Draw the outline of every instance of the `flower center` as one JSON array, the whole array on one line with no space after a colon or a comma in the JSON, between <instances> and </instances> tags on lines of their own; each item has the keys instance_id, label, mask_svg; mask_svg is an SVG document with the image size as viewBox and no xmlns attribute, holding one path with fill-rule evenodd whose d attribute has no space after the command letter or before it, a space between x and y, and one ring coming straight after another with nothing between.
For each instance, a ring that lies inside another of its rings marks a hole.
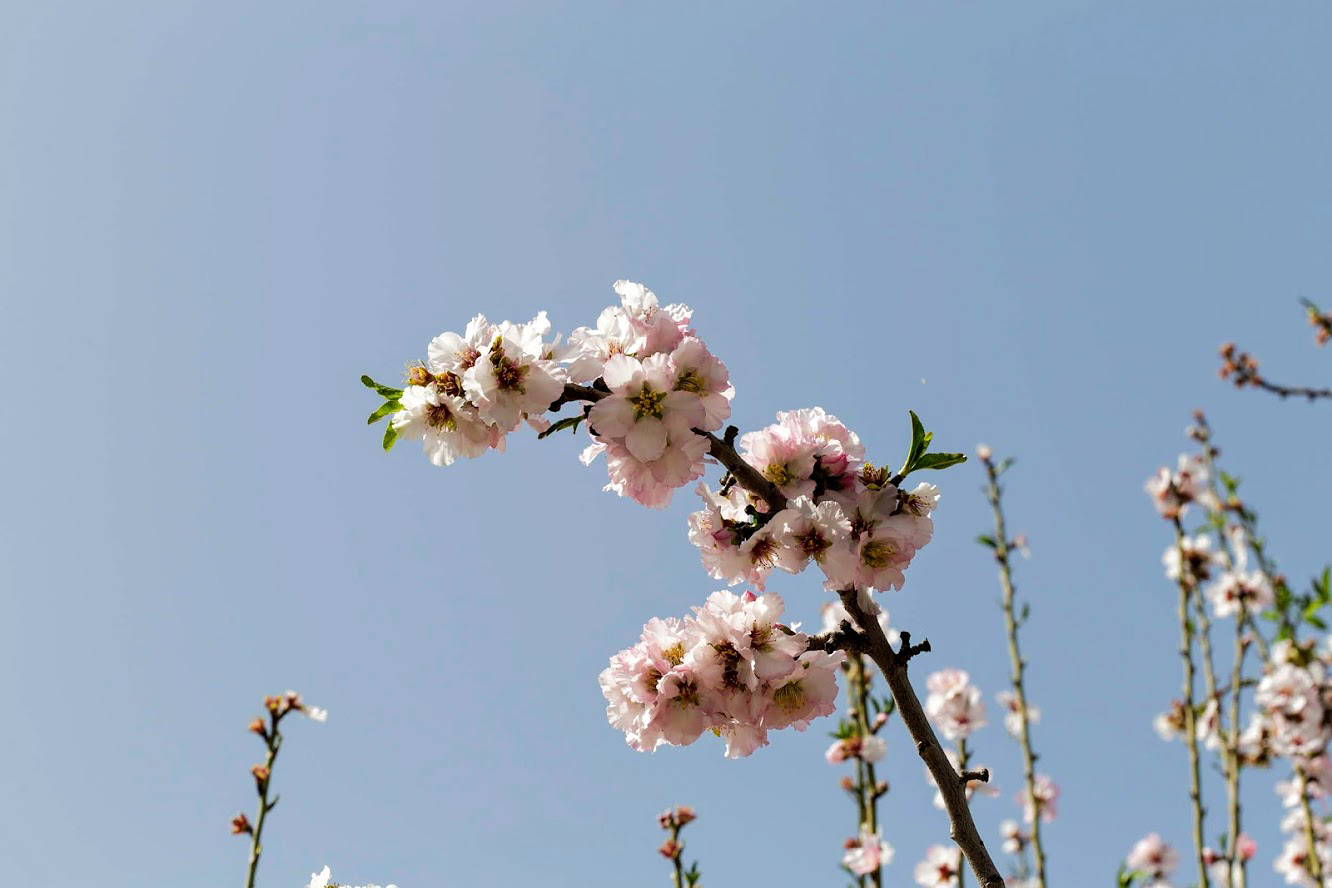
<instances>
[{"instance_id":1,"label":"flower center","mask_svg":"<svg viewBox=\"0 0 1332 888\"><path fill-rule=\"evenodd\" d=\"M886 540L871 540L864 545L861 554L861 563L873 569L881 569L889 564L896 552L896 547Z\"/></svg>"},{"instance_id":2,"label":"flower center","mask_svg":"<svg viewBox=\"0 0 1332 888\"><path fill-rule=\"evenodd\" d=\"M803 706L804 696L801 682L797 680L782 686L774 692L774 701L786 711L791 711Z\"/></svg>"},{"instance_id":3,"label":"flower center","mask_svg":"<svg viewBox=\"0 0 1332 888\"><path fill-rule=\"evenodd\" d=\"M446 430L451 432L456 430L457 426L456 418L447 405L439 404L426 407L425 416L427 424L433 428Z\"/></svg>"},{"instance_id":4,"label":"flower center","mask_svg":"<svg viewBox=\"0 0 1332 888\"><path fill-rule=\"evenodd\" d=\"M463 392L461 380L455 373L447 372L436 377L436 383L440 391L452 396L461 397Z\"/></svg>"},{"instance_id":5,"label":"flower center","mask_svg":"<svg viewBox=\"0 0 1332 888\"><path fill-rule=\"evenodd\" d=\"M653 390L645 384L639 394L630 397L629 401L633 406L636 420L642 419L649 416L660 419L663 414L663 403L667 393Z\"/></svg>"},{"instance_id":6,"label":"flower center","mask_svg":"<svg viewBox=\"0 0 1332 888\"><path fill-rule=\"evenodd\" d=\"M772 567L775 563L775 558L778 548L776 543L771 536L764 536L755 542L750 552L751 563L757 566Z\"/></svg>"},{"instance_id":7,"label":"flower center","mask_svg":"<svg viewBox=\"0 0 1332 888\"><path fill-rule=\"evenodd\" d=\"M763 470L763 476L779 487L784 486L795 480L796 475L784 464L771 464Z\"/></svg>"},{"instance_id":8,"label":"flower center","mask_svg":"<svg viewBox=\"0 0 1332 888\"><path fill-rule=\"evenodd\" d=\"M801 533L797 533L794 538L801 551L807 556L818 560L831 544L817 527L812 526Z\"/></svg>"},{"instance_id":9,"label":"flower center","mask_svg":"<svg viewBox=\"0 0 1332 888\"><path fill-rule=\"evenodd\" d=\"M685 651L683 642L679 642L662 650L662 656L674 666L680 665L683 661Z\"/></svg>"},{"instance_id":10,"label":"flower center","mask_svg":"<svg viewBox=\"0 0 1332 888\"><path fill-rule=\"evenodd\" d=\"M706 391L706 386L704 381L700 375L693 369L685 369L678 376L675 386L675 390L701 394Z\"/></svg>"}]
</instances>

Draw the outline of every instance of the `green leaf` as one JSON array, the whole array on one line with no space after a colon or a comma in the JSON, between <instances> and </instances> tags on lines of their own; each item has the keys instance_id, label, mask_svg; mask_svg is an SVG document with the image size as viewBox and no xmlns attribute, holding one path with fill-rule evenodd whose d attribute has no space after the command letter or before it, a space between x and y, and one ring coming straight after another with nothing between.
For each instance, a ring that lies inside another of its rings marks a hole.
<instances>
[{"instance_id":1,"label":"green leaf","mask_svg":"<svg viewBox=\"0 0 1332 888\"><path fill-rule=\"evenodd\" d=\"M1327 630L1327 623L1321 618L1315 615L1306 613L1304 618L1305 622L1321 630Z\"/></svg>"},{"instance_id":2,"label":"green leaf","mask_svg":"<svg viewBox=\"0 0 1332 888\"><path fill-rule=\"evenodd\" d=\"M991 536L982 534L975 539L978 543L993 549L997 548L997 541Z\"/></svg>"},{"instance_id":3,"label":"green leaf","mask_svg":"<svg viewBox=\"0 0 1332 888\"><path fill-rule=\"evenodd\" d=\"M567 428L576 431L579 425L587 417L581 413L576 415L564 418L554 423L544 431L538 434L538 439L543 439L557 432Z\"/></svg>"},{"instance_id":4,"label":"green leaf","mask_svg":"<svg viewBox=\"0 0 1332 888\"><path fill-rule=\"evenodd\" d=\"M369 416L366 424L373 424L383 418L402 409L399 401L395 400L387 401Z\"/></svg>"},{"instance_id":5,"label":"green leaf","mask_svg":"<svg viewBox=\"0 0 1332 888\"><path fill-rule=\"evenodd\" d=\"M913 466L913 470L930 469L944 469L965 462L967 458L963 453L935 453L921 455Z\"/></svg>"},{"instance_id":6,"label":"green leaf","mask_svg":"<svg viewBox=\"0 0 1332 888\"><path fill-rule=\"evenodd\" d=\"M391 450L399 435L396 430L390 423L386 428L383 440L383 448L386 452Z\"/></svg>"},{"instance_id":7,"label":"green leaf","mask_svg":"<svg viewBox=\"0 0 1332 888\"><path fill-rule=\"evenodd\" d=\"M920 454L925 452L928 445L928 441L924 427L918 416L913 411L909 411L912 428L912 438L908 456L907 465L911 465Z\"/></svg>"},{"instance_id":8,"label":"green leaf","mask_svg":"<svg viewBox=\"0 0 1332 888\"><path fill-rule=\"evenodd\" d=\"M387 400L399 400L403 393L403 390L393 388L377 383L367 375L361 375L361 381L367 387L373 389Z\"/></svg>"},{"instance_id":9,"label":"green leaf","mask_svg":"<svg viewBox=\"0 0 1332 888\"><path fill-rule=\"evenodd\" d=\"M1019 622L1024 623L1027 621L1030 614L1030 602L1024 602L1019 617Z\"/></svg>"}]
</instances>

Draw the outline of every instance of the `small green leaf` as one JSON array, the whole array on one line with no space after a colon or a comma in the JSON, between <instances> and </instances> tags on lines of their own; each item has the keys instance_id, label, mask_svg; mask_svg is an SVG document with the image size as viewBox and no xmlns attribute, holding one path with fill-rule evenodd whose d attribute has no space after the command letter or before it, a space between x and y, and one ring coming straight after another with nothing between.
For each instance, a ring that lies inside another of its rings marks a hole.
<instances>
[{"instance_id":1,"label":"small green leaf","mask_svg":"<svg viewBox=\"0 0 1332 888\"><path fill-rule=\"evenodd\" d=\"M383 448L386 452L391 450L399 435L396 430L390 423L386 428L383 440Z\"/></svg>"},{"instance_id":2,"label":"small green leaf","mask_svg":"<svg viewBox=\"0 0 1332 888\"><path fill-rule=\"evenodd\" d=\"M1305 616L1305 622L1321 630L1327 630L1327 623L1320 617L1306 613Z\"/></svg>"},{"instance_id":3,"label":"small green leaf","mask_svg":"<svg viewBox=\"0 0 1332 888\"><path fill-rule=\"evenodd\" d=\"M908 464L912 463L919 454L924 452L927 445L926 434L923 424L917 415L913 411L909 411L912 428L912 438L909 453Z\"/></svg>"},{"instance_id":4,"label":"small green leaf","mask_svg":"<svg viewBox=\"0 0 1332 888\"><path fill-rule=\"evenodd\" d=\"M366 424L373 424L383 418L402 409L399 401L395 400L387 401L369 416Z\"/></svg>"},{"instance_id":5,"label":"small green leaf","mask_svg":"<svg viewBox=\"0 0 1332 888\"><path fill-rule=\"evenodd\" d=\"M576 415L564 418L554 423L544 431L538 434L538 439L543 439L559 431L566 429L571 429L576 432L579 425L587 417L581 413Z\"/></svg>"},{"instance_id":6,"label":"small green leaf","mask_svg":"<svg viewBox=\"0 0 1332 888\"><path fill-rule=\"evenodd\" d=\"M1030 613L1030 602L1024 602L1019 617L1019 622L1024 623L1028 620Z\"/></svg>"},{"instance_id":7,"label":"small green leaf","mask_svg":"<svg viewBox=\"0 0 1332 888\"><path fill-rule=\"evenodd\" d=\"M962 453L935 453L922 455L913 466L913 470L932 469L943 469L966 462L967 457Z\"/></svg>"},{"instance_id":8,"label":"small green leaf","mask_svg":"<svg viewBox=\"0 0 1332 888\"><path fill-rule=\"evenodd\" d=\"M997 541L991 536L982 534L975 539L978 543L993 549L997 548Z\"/></svg>"},{"instance_id":9,"label":"small green leaf","mask_svg":"<svg viewBox=\"0 0 1332 888\"><path fill-rule=\"evenodd\" d=\"M361 381L367 387L373 389L387 400L397 400L401 398L403 390L393 388L377 383L367 375L361 375Z\"/></svg>"}]
</instances>

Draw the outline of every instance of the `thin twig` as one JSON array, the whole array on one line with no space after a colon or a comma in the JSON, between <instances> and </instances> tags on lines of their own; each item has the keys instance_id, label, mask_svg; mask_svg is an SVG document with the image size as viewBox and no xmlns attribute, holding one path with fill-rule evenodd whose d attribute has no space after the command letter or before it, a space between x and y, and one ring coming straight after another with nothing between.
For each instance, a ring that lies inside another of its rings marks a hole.
<instances>
[{"instance_id":1,"label":"thin twig","mask_svg":"<svg viewBox=\"0 0 1332 888\"><path fill-rule=\"evenodd\" d=\"M1035 862L1037 885L1041 888L1046 888L1046 858L1041 839L1041 819L1035 784L1035 755L1031 740L1027 697L1025 687L1025 662L1021 655L1018 638L1018 622L1015 610L1015 589L1012 579L1009 541L998 482L998 469L989 457L983 454L982 461L987 473L986 495L993 512L995 524L994 555L999 566L1000 583L1003 593L1002 608L1004 612L1010 661L1012 669L1011 682L1021 718L1019 740L1023 756L1024 776L1028 796L1032 801L1031 845Z\"/></svg>"}]
</instances>

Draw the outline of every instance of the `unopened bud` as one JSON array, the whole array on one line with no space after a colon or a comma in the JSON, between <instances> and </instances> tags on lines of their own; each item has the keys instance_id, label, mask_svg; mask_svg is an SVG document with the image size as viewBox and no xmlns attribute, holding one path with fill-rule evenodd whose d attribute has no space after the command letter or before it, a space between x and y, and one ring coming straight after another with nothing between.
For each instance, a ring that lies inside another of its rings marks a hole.
<instances>
[{"instance_id":1,"label":"unopened bud","mask_svg":"<svg viewBox=\"0 0 1332 888\"><path fill-rule=\"evenodd\" d=\"M406 380L407 385L421 386L423 387L429 384L433 379L432 375L423 364L419 363L409 364L406 371Z\"/></svg>"},{"instance_id":2,"label":"unopened bud","mask_svg":"<svg viewBox=\"0 0 1332 888\"><path fill-rule=\"evenodd\" d=\"M839 782L840 787L847 792L854 791L855 787L853 782L850 777L844 775Z\"/></svg>"},{"instance_id":3,"label":"unopened bud","mask_svg":"<svg viewBox=\"0 0 1332 888\"><path fill-rule=\"evenodd\" d=\"M683 847L681 843L673 839L666 839L658 849L659 853L664 857L671 860L676 859L680 854Z\"/></svg>"},{"instance_id":4,"label":"unopened bud","mask_svg":"<svg viewBox=\"0 0 1332 888\"><path fill-rule=\"evenodd\" d=\"M887 722L889 717L886 712L879 712L874 719L874 727L877 729L882 727Z\"/></svg>"},{"instance_id":5,"label":"unopened bud","mask_svg":"<svg viewBox=\"0 0 1332 888\"><path fill-rule=\"evenodd\" d=\"M231 832L236 835L243 834L252 834L252 827L245 813L241 812L232 819L231 824Z\"/></svg>"},{"instance_id":6,"label":"unopened bud","mask_svg":"<svg viewBox=\"0 0 1332 888\"><path fill-rule=\"evenodd\" d=\"M264 722L261 718L257 717L250 722L248 729L249 731L257 734L263 737L267 738L267 730Z\"/></svg>"},{"instance_id":7,"label":"unopened bud","mask_svg":"<svg viewBox=\"0 0 1332 888\"><path fill-rule=\"evenodd\" d=\"M989 462L992 458L992 450L987 444L979 444L976 449L976 454L978 458L984 462Z\"/></svg>"},{"instance_id":8,"label":"unopened bud","mask_svg":"<svg viewBox=\"0 0 1332 888\"><path fill-rule=\"evenodd\" d=\"M271 775L271 770L266 766L261 764L257 764L251 767L251 772L255 778L257 783L261 784L265 784Z\"/></svg>"}]
</instances>

